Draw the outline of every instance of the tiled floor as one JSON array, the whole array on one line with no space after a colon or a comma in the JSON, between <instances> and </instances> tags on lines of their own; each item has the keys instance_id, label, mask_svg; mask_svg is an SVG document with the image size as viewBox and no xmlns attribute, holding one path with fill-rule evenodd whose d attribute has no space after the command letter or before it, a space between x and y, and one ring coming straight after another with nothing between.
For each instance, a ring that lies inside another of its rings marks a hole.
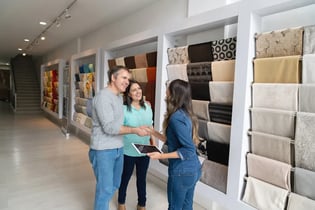
<instances>
[{"instance_id":1,"label":"tiled floor","mask_svg":"<svg viewBox=\"0 0 315 210\"><path fill-rule=\"evenodd\" d=\"M60 128L44 117L40 115L35 116L31 115L14 115L6 102L0 102L0 164L1 168L0 173L0 210L89 210L93 209L93 204L95 183L95 179L87 156L88 150L88 146L79 139L73 136L66 140L60 129ZM166 184L149 175L147 189L148 193L147 210L167 210ZM126 205L128 210L136 209L136 197L135 180L133 177L129 185ZM116 210L116 205L117 195L115 195L110 205L110 209ZM195 204L194 210L202 210L203 208Z\"/></svg>"}]
</instances>

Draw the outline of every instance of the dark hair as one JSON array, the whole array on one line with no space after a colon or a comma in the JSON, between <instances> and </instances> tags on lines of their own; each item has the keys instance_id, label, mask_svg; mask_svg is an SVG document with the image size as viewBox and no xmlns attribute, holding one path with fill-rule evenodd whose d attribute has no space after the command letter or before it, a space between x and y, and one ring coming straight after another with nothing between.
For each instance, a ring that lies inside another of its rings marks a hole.
<instances>
[{"instance_id":1,"label":"dark hair","mask_svg":"<svg viewBox=\"0 0 315 210\"><path fill-rule=\"evenodd\" d=\"M140 106L145 109L146 109L145 104L143 97L143 91L141 87L140 83L135 80L130 79L129 82L129 84L124 93L125 101L125 105L127 105L127 110L130 111L131 111L131 107L132 99L129 95L131 87L134 84L138 84L140 88L142 91L142 96L140 102Z\"/></svg>"},{"instance_id":2,"label":"dark hair","mask_svg":"<svg viewBox=\"0 0 315 210\"><path fill-rule=\"evenodd\" d=\"M165 132L169 122L171 115L179 109L181 109L186 113L188 114L192 122L193 128L193 138L195 143L197 144L199 140L198 135L198 126L197 119L193 112L192 105L191 88L189 83L183 80L177 79L171 82L168 87L169 95L166 99L167 105L167 110L163 124L164 133Z\"/></svg>"},{"instance_id":3,"label":"dark hair","mask_svg":"<svg viewBox=\"0 0 315 210\"><path fill-rule=\"evenodd\" d=\"M108 73L108 80L109 82L107 83L111 83L112 81L112 76L113 74L116 79L118 72L119 71L122 69L123 69L129 72L131 71L127 68L127 67L119 65L118 66L114 66L110 69L109 69L107 73Z\"/></svg>"}]
</instances>

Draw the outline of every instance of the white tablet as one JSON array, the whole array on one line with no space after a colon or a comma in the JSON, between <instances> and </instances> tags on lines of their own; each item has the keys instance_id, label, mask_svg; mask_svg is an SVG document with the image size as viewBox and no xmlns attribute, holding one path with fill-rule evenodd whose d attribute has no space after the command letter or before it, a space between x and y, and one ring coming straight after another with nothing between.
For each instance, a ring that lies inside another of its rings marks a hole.
<instances>
[{"instance_id":1,"label":"white tablet","mask_svg":"<svg viewBox=\"0 0 315 210\"><path fill-rule=\"evenodd\" d=\"M133 146L139 154L144 154L153 152L157 152L162 153L157 147L152 145L148 145L140 144L132 143Z\"/></svg>"}]
</instances>

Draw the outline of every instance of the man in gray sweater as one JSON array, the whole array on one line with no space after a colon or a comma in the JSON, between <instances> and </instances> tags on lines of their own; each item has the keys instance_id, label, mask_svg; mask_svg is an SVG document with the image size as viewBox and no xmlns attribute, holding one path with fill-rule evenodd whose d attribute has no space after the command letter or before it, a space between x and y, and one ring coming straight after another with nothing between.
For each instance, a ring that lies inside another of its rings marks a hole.
<instances>
[{"instance_id":1,"label":"man in gray sweater","mask_svg":"<svg viewBox=\"0 0 315 210\"><path fill-rule=\"evenodd\" d=\"M93 99L93 104L92 115L93 123L89 154L89 158L93 168L96 179L96 190L95 195L94 210L109 210L109 203L113 195L120 185L122 171L123 169L123 134L128 134L132 133L141 136L149 135L146 130L141 127L129 127L123 126L124 113L123 110L123 101L121 93L123 93L129 84L130 73L128 68L121 66L116 66L108 71L109 85L98 92Z\"/></svg>"}]
</instances>

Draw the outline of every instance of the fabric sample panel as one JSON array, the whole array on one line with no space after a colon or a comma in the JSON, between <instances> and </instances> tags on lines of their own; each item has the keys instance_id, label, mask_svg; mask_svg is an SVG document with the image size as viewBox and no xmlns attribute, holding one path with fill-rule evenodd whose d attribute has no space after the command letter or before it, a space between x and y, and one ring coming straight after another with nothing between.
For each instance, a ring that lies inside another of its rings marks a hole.
<instances>
[{"instance_id":1,"label":"fabric sample panel","mask_svg":"<svg viewBox=\"0 0 315 210\"><path fill-rule=\"evenodd\" d=\"M301 84L299 90L299 111L302 112L308 112L315 113L315 84Z\"/></svg>"},{"instance_id":2,"label":"fabric sample panel","mask_svg":"<svg viewBox=\"0 0 315 210\"><path fill-rule=\"evenodd\" d=\"M265 133L270 134L286 137L294 139L295 116L295 112L271 109L257 108L252 108L251 110L252 124L252 130Z\"/></svg>"},{"instance_id":3,"label":"fabric sample panel","mask_svg":"<svg viewBox=\"0 0 315 210\"><path fill-rule=\"evenodd\" d=\"M256 58L275 57L287 56L296 55L302 55L302 46L303 32L303 28L288 28L290 29L279 30L277 31L267 32L256 35Z\"/></svg>"},{"instance_id":4,"label":"fabric sample panel","mask_svg":"<svg viewBox=\"0 0 315 210\"><path fill-rule=\"evenodd\" d=\"M155 82L156 80L156 67L148 67L147 70L147 78L148 82Z\"/></svg>"},{"instance_id":5,"label":"fabric sample panel","mask_svg":"<svg viewBox=\"0 0 315 210\"><path fill-rule=\"evenodd\" d=\"M208 134L208 130L207 126L208 122L209 121L203 120L198 119L198 136L203 139L205 140L209 140L210 139Z\"/></svg>"},{"instance_id":6,"label":"fabric sample panel","mask_svg":"<svg viewBox=\"0 0 315 210\"><path fill-rule=\"evenodd\" d=\"M124 57L120 57L115 59L117 67L118 66L125 66L125 62Z\"/></svg>"},{"instance_id":7,"label":"fabric sample panel","mask_svg":"<svg viewBox=\"0 0 315 210\"><path fill-rule=\"evenodd\" d=\"M188 55L188 46L182 46L184 47L169 48L167 49L168 59L169 60L169 64L186 64L190 63Z\"/></svg>"},{"instance_id":8,"label":"fabric sample panel","mask_svg":"<svg viewBox=\"0 0 315 210\"><path fill-rule=\"evenodd\" d=\"M135 60L136 68L144 68L148 67L147 60L145 52L144 54L141 54L135 55Z\"/></svg>"},{"instance_id":9,"label":"fabric sample panel","mask_svg":"<svg viewBox=\"0 0 315 210\"><path fill-rule=\"evenodd\" d=\"M144 83L148 82L147 73L147 69L145 68L136 68L138 69L133 69L131 70L132 76L133 79L139 82L144 82Z\"/></svg>"},{"instance_id":10,"label":"fabric sample panel","mask_svg":"<svg viewBox=\"0 0 315 210\"><path fill-rule=\"evenodd\" d=\"M189 82L191 87L192 95L192 99L197 100L203 100L210 101L209 83L207 82Z\"/></svg>"},{"instance_id":11,"label":"fabric sample panel","mask_svg":"<svg viewBox=\"0 0 315 210\"><path fill-rule=\"evenodd\" d=\"M189 82L207 82L212 80L211 71L211 62L200 62L198 63L191 63L187 64L187 74Z\"/></svg>"},{"instance_id":12,"label":"fabric sample panel","mask_svg":"<svg viewBox=\"0 0 315 210\"><path fill-rule=\"evenodd\" d=\"M168 80L171 81L176 79L180 79L186 81L188 81L187 72L187 64L176 64L170 65L170 64L166 66L168 76Z\"/></svg>"},{"instance_id":13,"label":"fabric sample panel","mask_svg":"<svg viewBox=\"0 0 315 210\"><path fill-rule=\"evenodd\" d=\"M229 144L224 144L209 140L206 144L207 151L207 155L208 159L221 164L228 165L229 157Z\"/></svg>"},{"instance_id":14,"label":"fabric sample panel","mask_svg":"<svg viewBox=\"0 0 315 210\"><path fill-rule=\"evenodd\" d=\"M291 140L290 138L273 135L259 132L251 132L251 152L254 154L258 155L272 159L283 162L288 164L292 164L291 157Z\"/></svg>"},{"instance_id":15,"label":"fabric sample panel","mask_svg":"<svg viewBox=\"0 0 315 210\"><path fill-rule=\"evenodd\" d=\"M233 102L233 98L234 82L225 82L223 81L219 82L215 81L210 81L209 84L210 93L211 97L211 101L217 103L221 103L232 104Z\"/></svg>"},{"instance_id":16,"label":"fabric sample panel","mask_svg":"<svg viewBox=\"0 0 315 210\"><path fill-rule=\"evenodd\" d=\"M191 63L204 62L209 61L213 61L212 48L212 44L211 42L207 42L205 43L196 44L190 45L188 47L188 51L189 59Z\"/></svg>"},{"instance_id":17,"label":"fabric sample panel","mask_svg":"<svg viewBox=\"0 0 315 210\"><path fill-rule=\"evenodd\" d=\"M135 57L133 56L128 56L130 57L126 57L124 58L125 66L130 69L135 69L136 68Z\"/></svg>"},{"instance_id":18,"label":"fabric sample panel","mask_svg":"<svg viewBox=\"0 0 315 210\"><path fill-rule=\"evenodd\" d=\"M297 84L277 84L271 83L273 84L265 83L255 83L252 85L253 95L253 107L267 108L274 109L278 109L292 111L297 111L298 107L298 93L299 85Z\"/></svg>"},{"instance_id":19,"label":"fabric sample panel","mask_svg":"<svg viewBox=\"0 0 315 210\"><path fill-rule=\"evenodd\" d=\"M308 26L304 27L304 32L303 49L303 53L304 55L309 54L315 54L315 27L314 25L312 26Z\"/></svg>"},{"instance_id":20,"label":"fabric sample panel","mask_svg":"<svg viewBox=\"0 0 315 210\"><path fill-rule=\"evenodd\" d=\"M290 191L291 187L290 183L291 165L264 157L260 156L251 153L247 153L247 162L248 176L253 177L255 178L282 188L286 189Z\"/></svg>"},{"instance_id":21,"label":"fabric sample panel","mask_svg":"<svg viewBox=\"0 0 315 210\"><path fill-rule=\"evenodd\" d=\"M207 128L209 139L216 142L225 144L229 144L230 143L230 139L231 127L230 125L221 124L223 123L208 122L207 124Z\"/></svg>"},{"instance_id":22,"label":"fabric sample panel","mask_svg":"<svg viewBox=\"0 0 315 210\"><path fill-rule=\"evenodd\" d=\"M288 210L308 210L315 209L315 201L307 198L307 197L302 196L294 193L290 193L289 198L287 209Z\"/></svg>"},{"instance_id":23,"label":"fabric sample panel","mask_svg":"<svg viewBox=\"0 0 315 210\"><path fill-rule=\"evenodd\" d=\"M315 171L315 137L315 114L313 113L297 112L296 128L295 145L295 156L296 166L302 168L307 169L313 171Z\"/></svg>"},{"instance_id":24,"label":"fabric sample panel","mask_svg":"<svg viewBox=\"0 0 315 210\"><path fill-rule=\"evenodd\" d=\"M110 69L115 66L117 65L116 62L116 60L114 59L109 59L108 62L109 69Z\"/></svg>"},{"instance_id":25,"label":"fabric sample panel","mask_svg":"<svg viewBox=\"0 0 315 210\"><path fill-rule=\"evenodd\" d=\"M230 60L235 59L236 55L236 44L237 40L236 37L234 37L230 38L217 40L212 42L212 46L213 56L214 61L226 60Z\"/></svg>"},{"instance_id":26,"label":"fabric sample panel","mask_svg":"<svg viewBox=\"0 0 315 210\"><path fill-rule=\"evenodd\" d=\"M203 120L210 121L209 112L209 101L199 100L192 100L192 108L194 113L198 118Z\"/></svg>"},{"instance_id":27,"label":"fabric sample panel","mask_svg":"<svg viewBox=\"0 0 315 210\"><path fill-rule=\"evenodd\" d=\"M201 182L214 188L224 193L226 193L227 181L227 177L228 167L224 165L208 160L204 160L202 164L202 172L200 180Z\"/></svg>"},{"instance_id":28,"label":"fabric sample panel","mask_svg":"<svg viewBox=\"0 0 315 210\"><path fill-rule=\"evenodd\" d=\"M221 123L229 125L231 125L232 113L232 105L219 103L210 102L209 105L210 120L213 122Z\"/></svg>"},{"instance_id":29,"label":"fabric sample panel","mask_svg":"<svg viewBox=\"0 0 315 210\"><path fill-rule=\"evenodd\" d=\"M254 61L254 82L257 83L300 83L301 81L301 67L299 62L300 56L287 56L285 57L264 58L256 59Z\"/></svg>"},{"instance_id":30,"label":"fabric sample panel","mask_svg":"<svg viewBox=\"0 0 315 210\"><path fill-rule=\"evenodd\" d=\"M263 210L277 210L284 209L285 207L286 198L288 194L288 191L284 189L278 187L259 180L252 177L248 177L247 180L245 191L243 198L243 201L252 206L258 209Z\"/></svg>"},{"instance_id":31,"label":"fabric sample panel","mask_svg":"<svg viewBox=\"0 0 315 210\"><path fill-rule=\"evenodd\" d=\"M212 72L212 80L215 81L234 81L235 64L235 60L231 60L227 61L216 61L212 62L211 70Z\"/></svg>"},{"instance_id":32,"label":"fabric sample panel","mask_svg":"<svg viewBox=\"0 0 315 210\"><path fill-rule=\"evenodd\" d=\"M308 55L303 55L302 68L302 83L306 84L309 83L315 83L315 54L306 54Z\"/></svg>"},{"instance_id":33,"label":"fabric sample panel","mask_svg":"<svg viewBox=\"0 0 315 210\"><path fill-rule=\"evenodd\" d=\"M148 67L156 67L157 65L157 53L156 51L154 52L146 53L146 55L147 63Z\"/></svg>"},{"instance_id":34,"label":"fabric sample panel","mask_svg":"<svg viewBox=\"0 0 315 210\"><path fill-rule=\"evenodd\" d=\"M294 171L294 192L296 192L296 193L307 197L311 199L315 200L315 172L300 168L296 167Z\"/></svg>"},{"instance_id":35,"label":"fabric sample panel","mask_svg":"<svg viewBox=\"0 0 315 210\"><path fill-rule=\"evenodd\" d=\"M144 90L145 96L145 100L150 102L151 103L151 107L154 112L155 106L155 97L156 83L151 81L148 81L146 84L146 88Z\"/></svg>"}]
</instances>

